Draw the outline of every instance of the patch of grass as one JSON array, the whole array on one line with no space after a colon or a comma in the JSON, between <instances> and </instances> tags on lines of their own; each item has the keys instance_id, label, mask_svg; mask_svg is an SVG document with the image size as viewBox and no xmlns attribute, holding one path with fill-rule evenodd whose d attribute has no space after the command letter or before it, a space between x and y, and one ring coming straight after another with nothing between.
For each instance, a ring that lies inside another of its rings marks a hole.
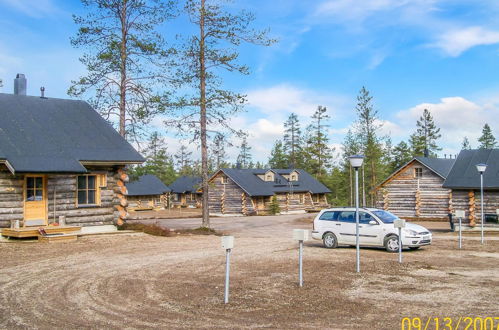
<instances>
[{"instance_id":1,"label":"patch of grass","mask_svg":"<svg viewBox=\"0 0 499 330\"><path fill-rule=\"evenodd\" d=\"M123 225L118 227L119 230L130 230L144 232L144 233L156 236L163 236L170 237L176 235L176 233L168 228L162 227L157 224L151 224L135 223L125 222Z\"/></svg>"},{"instance_id":2,"label":"patch of grass","mask_svg":"<svg viewBox=\"0 0 499 330\"><path fill-rule=\"evenodd\" d=\"M119 230L130 230L137 231L156 236L160 236L169 237L181 235L212 235L221 236L222 234L211 228L203 227L192 229L187 229L173 230L169 228L163 227L157 224L147 224L136 222L131 223L126 221L123 225L118 227Z\"/></svg>"}]
</instances>

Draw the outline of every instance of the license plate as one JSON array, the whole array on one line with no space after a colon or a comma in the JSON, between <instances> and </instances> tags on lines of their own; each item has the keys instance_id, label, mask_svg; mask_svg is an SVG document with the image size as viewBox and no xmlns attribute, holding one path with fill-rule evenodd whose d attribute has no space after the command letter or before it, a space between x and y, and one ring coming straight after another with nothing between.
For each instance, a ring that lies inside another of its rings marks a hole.
<instances>
[{"instance_id":1,"label":"license plate","mask_svg":"<svg viewBox=\"0 0 499 330\"><path fill-rule=\"evenodd\" d=\"M430 235L425 235L424 237L423 235L423 240L429 240L430 239Z\"/></svg>"}]
</instances>

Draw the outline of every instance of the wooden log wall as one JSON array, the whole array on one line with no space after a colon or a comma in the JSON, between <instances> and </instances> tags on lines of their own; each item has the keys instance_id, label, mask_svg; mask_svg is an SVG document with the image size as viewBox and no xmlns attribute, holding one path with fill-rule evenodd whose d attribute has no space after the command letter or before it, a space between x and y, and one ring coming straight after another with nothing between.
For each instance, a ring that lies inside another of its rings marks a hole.
<instances>
[{"instance_id":1,"label":"wooden log wall","mask_svg":"<svg viewBox=\"0 0 499 330\"><path fill-rule=\"evenodd\" d=\"M401 217L412 219L434 219L447 220L449 205L449 194L450 190L442 187L444 179L416 161L415 161L378 188L376 205L380 208L383 208ZM419 191L418 188L418 180L414 175L414 169L417 167L422 168L422 176L419 180Z\"/></svg>"},{"instance_id":2,"label":"wooden log wall","mask_svg":"<svg viewBox=\"0 0 499 330\"><path fill-rule=\"evenodd\" d=\"M106 177L106 186L100 188L100 205L88 207L77 207L77 175L48 175L47 180L48 202L48 213L49 223L52 222L60 216L66 216L66 224L71 225L85 226L98 225L121 224L126 218L128 204L126 198L127 191L124 185L118 185L118 182L124 183L120 177L124 172L119 173L111 168L91 168L91 172L105 173ZM127 176L122 178L127 181ZM54 201L55 203L55 214L54 211ZM55 202L54 199L54 190L55 192Z\"/></svg>"},{"instance_id":3,"label":"wooden log wall","mask_svg":"<svg viewBox=\"0 0 499 330\"><path fill-rule=\"evenodd\" d=\"M453 190L452 197L454 210L461 210L465 211L466 215L465 223L469 223L470 226L475 226L481 222L481 213L480 190ZM496 210L499 209L499 191L492 191L484 190L484 214L496 214Z\"/></svg>"},{"instance_id":4,"label":"wooden log wall","mask_svg":"<svg viewBox=\"0 0 499 330\"><path fill-rule=\"evenodd\" d=\"M250 198L245 193L231 178L227 178L227 184L222 184L221 180L224 173L220 173L210 181L209 198L209 212L217 214L252 214L256 211Z\"/></svg>"},{"instance_id":5,"label":"wooden log wall","mask_svg":"<svg viewBox=\"0 0 499 330\"><path fill-rule=\"evenodd\" d=\"M24 216L23 190L24 180L24 176L18 175L12 175L4 165L0 165L0 227L10 227L11 221L16 220L22 221Z\"/></svg>"}]
</instances>

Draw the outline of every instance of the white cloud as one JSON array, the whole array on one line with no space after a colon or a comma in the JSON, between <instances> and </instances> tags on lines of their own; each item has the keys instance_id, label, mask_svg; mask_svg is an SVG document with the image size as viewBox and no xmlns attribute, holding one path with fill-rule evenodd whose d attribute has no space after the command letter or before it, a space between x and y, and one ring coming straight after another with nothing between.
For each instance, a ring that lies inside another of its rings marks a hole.
<instances>
[{"instance_id":1,"label":"white cloud","mask_svg":"<svg viewBox=\"0 0 499 330\"><path fill-rule=\"evenodd\" d=\"M406 136L414 132L416 123L422 114L424 109L428 109L431 113L433 117L437 127L441 128L439 144L445 147L441 153L459 153L461 142L466 135L471 142L472 146L477 146L477 140L481 133L484 124L488 123L496 133L499 126L499 109L490 105L479 104L461 97L447 97L442 99L437 103L423 103L404 111L400 111L396 116L399 125L401 129L407 131Z\"/></svg>"},{"instance_id":2,"label":"white cloud","mask_svg":"<svg viewBox=\"0 0 499 330\"><path fill-rule=\"evenodd\" d=\"M445 32L438 36L436 41L429 46L431 46L443 50L445 54L453 57L457 57L467 50L473 47L483 45L490 45L499 43L499 31L488 30L478 26L469 27L460 29L455 29Z\"/></svg>"},{"instance_id":3,"label":"white cloud","mask_svg":"<svg viewBox=\"0 0 499 330\"><path fill-rule=\"evenodd\" d=\"M345 98L341 96L318 93L319 92L301 88L287 84L281 84L272 87L254 90L247 92L249 106L255 108L262 113L275 117L281 118L286 117L291 113L295 113L301 116L309 117L314 113L318 105L326 106L330 112L334 114L336 109L342 106L345 102Z\"/></svg>"},{"instance_id":4,"label":"white cloud","mask_svg":"<svg viewBox=\"0 0 499 330\"><path fill-rule=\"evenodd\" d=\"M45 16L49 16L61 12L61 10L54 4L53 0L0 0L0 4L8 6L17 11L24 13L24 14L34 18L40 18Z\"/></svg>"}]
</instances>

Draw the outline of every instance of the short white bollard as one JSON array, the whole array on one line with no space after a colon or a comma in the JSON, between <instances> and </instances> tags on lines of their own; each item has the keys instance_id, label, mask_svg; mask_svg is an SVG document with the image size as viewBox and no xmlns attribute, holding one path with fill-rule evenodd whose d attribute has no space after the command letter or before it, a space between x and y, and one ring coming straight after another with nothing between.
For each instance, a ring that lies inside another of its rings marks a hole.
<instances>
[{"instance_id":1,"label":"short white bollard","mask_svg":"<svg viewBox=\"0 0 499 330\"><path fill-rule=\"evenodd\" d=\"M300 229L294 229L293 232L293 239L299 241L299 286L302 287L303 285L303 242L307 240L308 240L309 235L309 231L308 230Z\"/></svg>"},{"instance_id":2,"label":"short white bollard","mask_svg":"<svg viewBox=\"0 0 499 330\"><path fill-rule=\"evenodd\" d=\"M463 248L462 247L462 220L464 219L465 215L465 211L463 210L457 210L455 211L455 215L458 219L459 221L459 249Z\"/></svg>"},{"instance_id":3,"label":"short white bollard","mask_svg":"<svg viewBox=\"0 0 499 330\"><path fill-rule=\"evenodd\" d=\"M222 236L221 241L222 239L222 248L225 249L226 253L226 266L225 281L224 302L226 305L229 301L229 290L230 268L230 255L231 251L234 246L234 237L232 236Z\"/></svg>"},{"instance_id":4,"label":"short white bollard","mask_svg":"<svg viewBox=\"0 0 499 330\"><path fill-rule=\"evenodd\" d=\"M402 263L402 230L405 226L406 225L406 221L402 219L398 219L394 221L394 227L397 228L398 228L399 238L399 263Z\"/></svg>"}]
</instances>

